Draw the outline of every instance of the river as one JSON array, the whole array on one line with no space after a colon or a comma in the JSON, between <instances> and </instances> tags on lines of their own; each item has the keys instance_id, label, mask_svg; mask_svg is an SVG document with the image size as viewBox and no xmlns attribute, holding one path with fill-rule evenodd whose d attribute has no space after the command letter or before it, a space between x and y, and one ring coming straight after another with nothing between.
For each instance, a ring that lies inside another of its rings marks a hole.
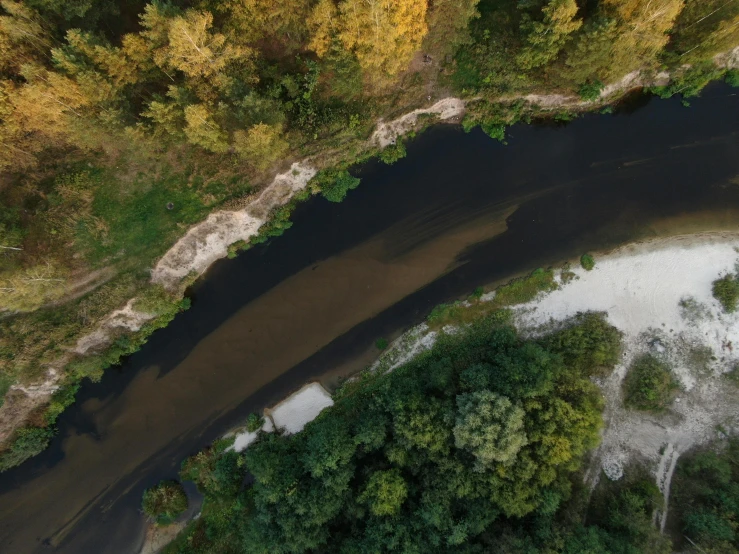
<instances>
[{"instance_id":1,"label":"river","mask_svg":"<svg viewBox=\"0 0 739 554\"><path fill-rule=\"evenodd\" d=\"M379 337L391 338L426 315L435 304L465 295L481 283L495 283L539 266L561 263L588 250L603 250L640 238L738 227L739 215L739 97L725 85L713 85L687 109L678 101L641 98L612 115L587 115L567 125L515 125L505 147L476 130L466 135L459 127L433 127L408 145L408 156L391 167L371 162L356 170L363 183L339 205L315 198L298 207L293 217L294 225L285 235L230 260L219 261L191 291L193 305L120 366L107 371L100 383L84 383L76 402L59 420L59 434L47 451L18 468L0 475L0 552L17 554L45 552L118 554L135 552L143 539L144 520L138 509L142 490L163 478L175 477L181 461L242 420L248 414L274 402L313 378L329 384L367 364L376 353L372 344Z\"/></svg>"}]
</instances>

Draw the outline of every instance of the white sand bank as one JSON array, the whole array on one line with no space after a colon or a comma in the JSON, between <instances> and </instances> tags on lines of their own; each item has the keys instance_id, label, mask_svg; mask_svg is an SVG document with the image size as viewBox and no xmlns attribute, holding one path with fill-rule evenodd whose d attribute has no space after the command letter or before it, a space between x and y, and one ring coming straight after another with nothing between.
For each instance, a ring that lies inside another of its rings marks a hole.
<instances>
[{"instance_id":1,"label":"white sand bank","mask_svg":"<svg viewBox=\"0 0 739 554\"><path fill-rule=\"evenodd\" d=\"M317 171L305 162L293 164L287 172L277 175L272 182L256 199L241 210L216 212L212 214L203 222L191 228L158 262L152 273L152 282L161 284L167 287L174 287L186 276L194 273L200 276L214 261L227 256L229 245L241 240L247 241L256 234L261 226L265 223L270 211L274 208L284 204L298 191L304 188Z\"/></svg>"},{"instance_id":2,"label":"white sand bank","mask_svg":"<svg viewBox=\"0 0 739 554\"><path fill-rule=\"evenodd\" d=\"M370 143L383 148L396 142L397 138L413 130L417 124L419 116L424 115L430 115L437 116L439 120L446 121L455 118L460 118L464 113L465 105L465 101L459 98L450 97L441 100L429 107L414 110L394 120L387 122L380 120L370 140Z\"/></svg>"},{"instance_id":3,"label":"white sand bank","mask_svg":"<svg viewBox=\"0 0 739 554\"><path fill-rule=\"evenodd\" d=\"M286 434L292 434L300 432L309 422L314 420L324 409L334 404L331 396L317 381L308 384L271 408L264 411L266 416L261 432L273 432L276 428ZM237 433L232 448L238 452L243 451L256 440L260 432L251 432L244 430Z\"/></svg>"},{"instance_id":4,"label":"white sand bank","mask_svg":"<svg viewBox=\"0 0 739 554\"><path fill-rule=\"evenodd\" d=\"M314 382L305 386L272 408L269 413L276 427L289 434L293 434L302 431L306 424L315 419L322 410L333 405L333 401L330 394L318 383Z\"/></svg>"}]
</instances>

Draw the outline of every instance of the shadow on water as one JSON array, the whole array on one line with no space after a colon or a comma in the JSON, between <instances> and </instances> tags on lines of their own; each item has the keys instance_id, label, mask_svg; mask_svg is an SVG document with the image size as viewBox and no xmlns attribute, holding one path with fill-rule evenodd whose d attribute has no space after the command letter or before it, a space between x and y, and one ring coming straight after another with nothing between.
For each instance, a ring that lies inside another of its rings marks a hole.
<instances>
[{"instance_id":1,"label":"shadow on water","mask_svg":"<svg viewBox=\"0 0 739 554\"><path fill-rule=\"evenodd\" d=\"M137 510L142 489L162 478L174 476L181 460L204 446L245 417L280 398L309 379L330 379L361 367L369 358L375 338L394 336L401 329L421 320L435 304L467 294L478 284L498 281L541 265L557 264L586 250L606 249L627 241L661 234L734 227L739 223L739 125L739 108L728 87L714 86L685 110L678 100L652 101L635 111L623 106L614 116L586 116L565 127L514 126L506 148L477 131L467 134L453 127L432 128L409 145L408 157L390 168L374 162L357 169L363 184L339 205L315 198L296 209L293 228L280 238L231 260L217 263L191 291L193 305L118 368L107 371L100 384L84 383L77 404L59 418L59 435L39 457L0 476L0 543L2 552L131 553L142 538L143 521Z\"/></svg>"}]
</instances>

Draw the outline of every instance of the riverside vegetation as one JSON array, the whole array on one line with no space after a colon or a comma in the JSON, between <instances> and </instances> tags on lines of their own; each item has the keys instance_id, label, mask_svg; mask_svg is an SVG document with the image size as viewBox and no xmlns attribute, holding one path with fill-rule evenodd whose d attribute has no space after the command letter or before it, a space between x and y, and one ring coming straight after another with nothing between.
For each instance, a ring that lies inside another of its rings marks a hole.
<instances>
[{"instance_id":1,"label":"riverside vegetation","mask_svg":"<svg viewBox=\"0 0 739 554\"><path fill-rule=\"evenodd\" d=\"M457 330L441 334L434 346L391 371L376 370L344 385L335 396L335 403L297 435L263 434L243 454L228 449L230 440L222 440L183 462L180 478L194 481L205 498L201 514L164 550L169 554L219 553L382 552L415 552L607 554L671 553L673 540L655 527L653 514L664 506L663 496L644 467L630 467L621 481L611 482L605 476L591 493L581 479L589 451L598 444L602 425L603 397L591 378L608 376L621 356L621 333L606 323L602 314L581 314L550 333L536 338L522 338L510 323L510 311L498 308L482 314L467 306L476 316L448 320ZM690 552L736 554L736 527L739 469L736 438L680 459L675 495L679 508L671 515L675 543Z\"/></svg>"},{"instance_id":2,"label":"riverside vegetation","mask_svg":"<svg viewBox=\"0 0 739 554\"><path fill-rule=\"evenodd\" d=\"M351 163L379 153L365 142L378 117L394 115L451 92L472 99L463 127L479 126L492 137L504 140L506 126L531 117L533 108L517 98L532 93L570 93L594 100L605 85L635 70L673 72L673 83L653 90L663 96L697 94L709 80L723 77L738 83L737 72L714 65L714 57L739 44L739 4L720 0L538 0L402 0L391 2L350 0L138 1L83 0L72 5L61 0L0 0L0 394L24 397L22 386L41 382L47 369L61 359L57 392L40 394L41 401L21 422L4 413L0 454L0 470L10 467L45 448L58 415L71 401L81 378L99 379L104 368L137 349L153 330L166 324L188 303L181 299L187 280L176 290L166 291L150 284L150 268L186 228L217 208L238 208L290 160L309 156L321 170L310 188L337 202L359 183L347 170ZM135 333L119 328L110 349L79 357L68 354L79 337L96 329L105 316L134 296L140 299L137 308L157 316ZM277 209L254 243L283 233L288 227L292 203ZM406 154L401 140L379 154L389 163Z\"/></svg>"},{"instance_id":3,"label":"riverside vegetation","mask_svg":"<svg viewBox=\"0 0 739 554\"><path fill-rule=\"evenodd\" d=\"M583 316L572 326L538 340L523 340L509 323L509 312L501 309L480 317L461 333L443 334L433 348L389 373L377 372L343 386L335 397L335 403L297 435L263 434L244 454L225 450L225 441L183 463L182 478L193 479L206 498L201 516L169 547L169 552L380 552L460 552L507 551L528 543L535 549L552 539L569 546L584 540L590 545L628 541L618 530L577 524L578 515L564 508L578 495L576 477L587 451L597 444L601 424L602 396L588 377L612 369L620 353L620 333L597 316ZM243 485L247 473L255 478L252 485Z\"/></svg>"}]
</instances>

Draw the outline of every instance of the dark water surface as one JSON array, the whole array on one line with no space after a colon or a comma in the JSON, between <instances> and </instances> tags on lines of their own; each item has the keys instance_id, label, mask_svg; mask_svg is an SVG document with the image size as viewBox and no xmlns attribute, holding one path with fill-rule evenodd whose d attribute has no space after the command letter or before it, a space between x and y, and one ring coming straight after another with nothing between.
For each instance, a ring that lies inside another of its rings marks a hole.
<instances>
[{"instance_id":1,"label":"dark water surface","mask_svg":"<svg viewBox=\"0 0 739 554\"><path fill-rule=\"evenodd\" d=\"M181 461L245 418L314 378L328 381L359 368L373 356L372 343L421 320L433 305L469 293L476 285L499 281L521 272L644 237L739 227L739 101L731 89L715 85L687 110L676 100L652 100L632 113L584 117L565 127L515 126L505 147L477 131L467 134L454 127L433 128L408 147L408 157L390 167L372 163L360 168L363 184L339 205L314 198L296 210L293 228L280 238L229 261L218 262L193 292L193 306L119 368L108 371L100 383L83 385L77 404L59 418L59 434L49 450L19 468L0 475L0 552L129 553L136 551L142 540L143 519L137 511L142 490L162 478L175 476Z\"/></svg>"}]
</instances>

